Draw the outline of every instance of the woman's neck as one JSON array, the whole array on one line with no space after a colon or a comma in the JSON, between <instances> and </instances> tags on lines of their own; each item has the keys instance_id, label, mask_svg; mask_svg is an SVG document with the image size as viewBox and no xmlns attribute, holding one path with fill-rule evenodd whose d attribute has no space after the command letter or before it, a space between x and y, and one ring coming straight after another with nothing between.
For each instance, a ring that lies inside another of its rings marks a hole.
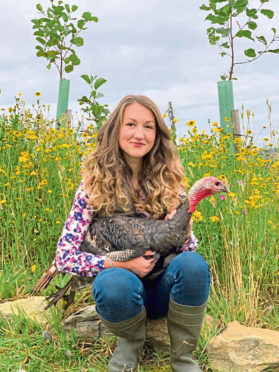
<instances>
[{"instance_id":1,"label":"woman's neck","mask_svg":"<svg viewBox=\"0 0 279 372\"><path fill-rule=\"evenodd\" d=\"M132 172L132 185L134 190L136 191L140 189L139 182L139 175L141 171L142 167L142 158L127 158L126 156L126 161L130 168Z\"/></svg>"}]
</instances>

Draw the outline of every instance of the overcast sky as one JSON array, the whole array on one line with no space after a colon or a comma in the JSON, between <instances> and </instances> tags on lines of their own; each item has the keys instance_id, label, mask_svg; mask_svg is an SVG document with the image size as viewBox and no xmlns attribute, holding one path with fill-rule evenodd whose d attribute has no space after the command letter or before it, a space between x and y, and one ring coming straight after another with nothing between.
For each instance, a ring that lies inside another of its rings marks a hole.
<instances>
[{"instance_id":1,"label":"overcast sky","mask_svg":"<svg viewBox=\"0 0 279 372\"><path fill-rule=\"evenodd\" d=\"M208 119L219 122L217 83L221 75L229 69L229 60L220 58L218 48L208 44L206 29L211 25L203 20L207 14L199 9L203 0L80 0L76 1L68 0L69 4L79 5L78 15L85 11L90 11L100 19L98 23L92 22L84 33L85 45L76 51L82 62L72 73L65 76L71 80L69 107L73 110L74 116L78 108L77 99L89 92L87 84L79 77L83 74L97 75L108 80L101 90L104 95L103 103L108 103L111 110L125 94L144 94L149 96L156 102L163 113L168 107L168 102L172 101L176 117L179 135L183 135L186 130L185 123L189 120L196 120L198 128L208 130ZM56 69L46 70L46 60L35 56L35 40L30 19L39 17L35 6L38 0L0 0L0 88L3 92L0 96L0 107L6 107L13 104L15 95L21 92L28 105L35 101L34 93L38 91L42 92L41 103L51 104L53 115L55 115L58 90L59 76ZM241 109L241 104L256 114L252 125L260 144L260 139L269 133L261 128L268 123L266 97L272 105L272 120L274 129L279 127L279 55L268 53L253 63L237 66L235 70L238 80L234 82L235 109ZM271 0L265 5L275 10L276 16L269 24L266 17L259 19L258 24L262 30L268 30L271 26L279 28L279 0ZM49 0L40 1L44 8L49 4ZM249 5L258 4L260 0L250 0Z\"/></svg>"}]
</instances>

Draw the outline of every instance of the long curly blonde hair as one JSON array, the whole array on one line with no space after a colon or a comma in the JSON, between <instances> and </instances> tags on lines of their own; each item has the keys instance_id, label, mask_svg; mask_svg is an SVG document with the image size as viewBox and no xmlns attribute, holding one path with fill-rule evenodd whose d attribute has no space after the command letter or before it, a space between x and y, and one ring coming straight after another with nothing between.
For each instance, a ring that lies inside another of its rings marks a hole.
<instances>
[{"instance_id":1,"label":"long curly blonde hair","mask_svg":"<svg viewBox=\"0 0 279 372\"><path fill-rule=\"evenodd\" d=\"M123 98L99 131L97 139L97 149L85 159L83 176L85 187L90 196L88 202L94 212L108 215L112 215L118 205L125 213L133 209L138 213L148 212L153 219L163 218L165 214L176 208L181 203L180 188L184 175L184 171L179 159L176 148L172 143L170 133L156 104L148 97L141 95L128 95ZM139 183L141 192L139 193L132 187L132 172L123 155L118 139L124 112L127 106L136 102L149 109L154 115L156 123L156 138L152 149L143 157Z\"/></svg>"}]
</instances>

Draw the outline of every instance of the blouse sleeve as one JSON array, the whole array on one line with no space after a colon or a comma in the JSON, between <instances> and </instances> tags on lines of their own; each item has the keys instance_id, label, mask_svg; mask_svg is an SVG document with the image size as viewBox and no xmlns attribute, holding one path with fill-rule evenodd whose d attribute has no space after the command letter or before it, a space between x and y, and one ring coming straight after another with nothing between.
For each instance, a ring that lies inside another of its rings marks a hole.
<instances>
[{"instance_id":1,"label":"blouse sleeve","mask_svg":"<svg viewBox=\"0 0 279 372\"><path fill-rule=\"evenodd\" d=\"M60 238L57 245L56 258L56 265L59 271L85 277L89 277L96 276L104 267L104 263L105 257L83 252L80 251L80 247L85 237L92 215L92 211L88 207L87 203L89 196L84 189L84 185L82 181L76 192L72 208L66 221Z\"/></svg>"},{"instance_id":2,"label":"blouse sleeve","mask_svg":"<svg viewBox=\"0 0 279 372\"><path fill-rule=\"evenodd\" d=\"M198 240L195 236L192 230L189 240L185 243L183 245L180 249L182 252L189 251L196 251L198 246Z\"/></svg>"}]
</instances>

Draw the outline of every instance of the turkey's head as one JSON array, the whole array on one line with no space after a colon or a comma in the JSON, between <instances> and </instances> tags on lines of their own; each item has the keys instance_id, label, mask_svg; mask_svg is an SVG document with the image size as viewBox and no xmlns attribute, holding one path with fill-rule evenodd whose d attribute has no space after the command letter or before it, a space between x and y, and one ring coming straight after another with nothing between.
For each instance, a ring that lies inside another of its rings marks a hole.
<instances>
[{"instance_id":1,"label":"turkey's head","mask_svg":"<svg viewBox=\"0 0 279 372\"><path fill-rule=\"evenodd\" d=\"M228 193L229 191L228 187L226 186L224 182L214 177L204 177L198 181L193 185L189 191L188 195L189 207L189 213L193 213L196 209L198 203L203 199L220 192L224 192Z\"/></svg>"}]
</instances>

